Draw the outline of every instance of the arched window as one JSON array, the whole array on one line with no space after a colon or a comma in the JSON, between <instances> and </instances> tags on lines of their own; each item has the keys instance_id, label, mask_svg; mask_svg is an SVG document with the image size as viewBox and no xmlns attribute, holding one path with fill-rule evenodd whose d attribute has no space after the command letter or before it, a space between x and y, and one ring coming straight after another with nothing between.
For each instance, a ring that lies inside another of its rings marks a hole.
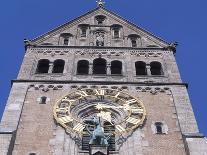
<instances>
[{"instance_id":1,"label":"arched window","mask_svg":"<svg viewBox=\"0 0 207 155\"><path fill-rule=\"evenodd\" d=\"M162 67L161 63L156 61L150 63L150 67L151 75L162 75L163 74Z\"/></svg>"},{"instance_id":2,"label":"arched window","mask_svg":"<svg viewBox=\"0 0 207 155\"><path fill-rule=\"evenodd\" d=\"M45 59L42 59L38 61L37 70L36 68L36 73L40 74L43 73L48 73L49 67L49 60Z\"/></svg>"},{"instance_id":3,"label":"arched window","mask_svg":"<svg viewBox=\"0 0 207 155\"><path fill-rule=\"evenodd\" d=\"M140 36L136 34L131 34L127 37L130 39L131 43L131 47L138 47L138 41L140 38Z\"/></svg>"},{"instance_id":4,"label":"arched window","mask_svg":"<svg viewBox=\"0 0 207 155\"><path fill-rule=\"evenodd\" d=\"M160 122L157 122L155 123L156 131L157 134L162 134L163 132L163 124Z\"/></svg>"},{"instance_id":5,"label":"arched window","mask_svg":"<svg viewBox=\"0 0 207 155\"><path fill-rule=\"evenodd\" d=\"M98 58L94 60L93 63L93 74L106 74L106 60L102 58Z\"/></svg>"},{"instance_id":6,"label":"arched window","mask_svg":"<svg viewBox=\"0 0 207 155\"><path fill-rule=\"evenodd\" d=\"M51 72L56 73L63 73L65 64L65 61L64 60L58 59L59 60L55 60L54 63L53 71Z\"/></svg>"},{"instance_id":7,"label":"arched window","mask_svg":"<svg viewBox=\"0 0 207 155\"><path fill-rule=\"evenodd\" d=\"M103 24L106 18L106 16L101 15L97 15L95 18L97 24L99 25Z\"/></svg>"},{"instance_id":8,"label":"arched window","mask_svg":"<svg viewBox=\"0 0 207 155\"><path fill-rule=\"evenodd\" d=\"M40 99L40 104L46 104L47 98L48 97L42 96Z\"/></svg>"},{"instance_id":9,"label":"arched window","mask_svg":"<svg viewBox=\"0 0 207 155\"><path fill-rule=\"evenodd\" d=\"M114 60L116 61L112 61L111 64L111 72L112 76L113 74L117 75L121 75L122 73L122 62L120 61Z\"/></svg>"},{"instance_id":10,"label":"arched window","mask_svg":"<svg viewBox=\"0 0 207 155\"><path fill-rule=\"evenodd\" d=\"M69 43L69 38L64 38L63 45L68 45Z\"/></svg>"},{"instance_id":11,"label":"arched window","mask_svg":"<svg viewBox=\"0 0 207 155\"><path fill-rule=\"evenodd\" d=\"M109 134L113 133L114 131L115 133L115 126L113 125L110 124L112 123L106 122L104 124L104 133ZM115 135L111 135L110 139L108 139L109 149L111 151L115 151Z\"/></svg>"},{"instance_id":12,"label":"arched window","mask_svg":"<svg viewBox=\"0 0 207 155\"><path fill-rule=\"evenodd\" d=\"M118 24L115 24L111 26L111 27L113 34L113 38L116 39L120 38L120 31L122 28L122 26Z\"/></svg>"},{"instance_id":13,"label":"arched window","mask_svg":"<svg viewBox=\"0 0 207 155\"><path fill-rule=\"evenodd\" d=\"M136 39L131 39L132 48L133 47L137 47L137 43Z\"/></svg>"},{"instance_id":14,"label":"arched window","mask_svg":"<svg viewBox=\"0 0 207 155\"><path fill-rule=\"evenodd\" d=\"M136 63L135 61L136 75L147 75L146 63L141 61L137 61Z\"/></svg>"},{"instance_id":15,"label":"arched window","mask_svg":"<svg viewBox=\"0 0 207 155\"><path fill-rule=\"evenodd\" d=\"M77 69L77 74L88 74L89 72L89 62L86 60L80 60L79 62L78 60Z\"/></svg>"},{"instance_id":16,"label":"arched window","mask_svg":"<svg viewBox=\"0 0 207 155\"><path fill-rule=\"evenodd\" d=\"M68 33L63 33L61 34L60 35L60 43L59 44L66 46L68 46L70 43L70 41L73 36L72 34Z\"/></svg>"},{"instance_id":17,"label":"arched window","mask_svg":"<svg viewBox=\"0 0 207 155\"><path fill-rule=\"evenodd\" d=\"M82 24L78 25L80 32L80 37L86 37L87 35L87 30L89 27L89 25L87 24Z\"/></svg>"}]
</instances>

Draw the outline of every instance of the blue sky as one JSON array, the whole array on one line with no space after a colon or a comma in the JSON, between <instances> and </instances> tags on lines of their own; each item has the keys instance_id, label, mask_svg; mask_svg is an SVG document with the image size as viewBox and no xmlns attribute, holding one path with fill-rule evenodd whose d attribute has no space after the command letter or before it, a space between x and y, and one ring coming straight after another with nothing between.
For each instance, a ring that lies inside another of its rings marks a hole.
<instances>
[{"instance_id":1,"label":"blue sky","mask_svg":"<svg viewBox=\"0 0 207 155\"><path fill-rule=\"evenodd\" d=\"M114 12L169 42L177 41L179 45L177 49L176 57L182 77L183 81L189 83L189 93L200 131L207 136L207 128L206 117L207 111L206 92L207 85L206 81L207 77L207 54L206 50L207 36L207 0L141 0L106 0L106 8ZM2 0L0 3L0 45L1 59L0 64L1 68L0 89L0 117L1 117L10 89L11 84L10 81L16 77L22 61L24 53L23 39L25 38L32 39L58 26L79 16L96 7L95 0L37 0L33 1L25 0Z\"/></svg>"}]
</instances>

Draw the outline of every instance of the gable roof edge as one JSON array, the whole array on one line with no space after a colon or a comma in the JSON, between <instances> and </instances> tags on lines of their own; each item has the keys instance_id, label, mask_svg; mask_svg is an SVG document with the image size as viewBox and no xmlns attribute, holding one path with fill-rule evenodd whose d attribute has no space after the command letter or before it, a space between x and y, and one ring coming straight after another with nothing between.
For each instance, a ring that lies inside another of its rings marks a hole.
<instances>
[{"instance_id":1,"label":"gable roof edge","mask_svg":"<svg viewBox=\"0 0 207 155\"><path fill-rule=\"evenodd\" d=\"M87 15L96 11L100 9L102 9L107 12L113 15L127 23L132 26L142 31L148 35L158 40L164 44L165 46L169 46L171 44L166 41L159 37L158 37L152 33L140 27L124 18L117 14L105 8L101 7L96 7L96 8L91 10L84 14L83 14L80 16L70 21L60 25L61 26L55 27L57 28L52 29L45 33L31 40L32 43L35 44L39 42L38 40L46 39L47 35L54 32L58 30L59 29L63 28L68 25Z\"/></svg>"}]
</instances>

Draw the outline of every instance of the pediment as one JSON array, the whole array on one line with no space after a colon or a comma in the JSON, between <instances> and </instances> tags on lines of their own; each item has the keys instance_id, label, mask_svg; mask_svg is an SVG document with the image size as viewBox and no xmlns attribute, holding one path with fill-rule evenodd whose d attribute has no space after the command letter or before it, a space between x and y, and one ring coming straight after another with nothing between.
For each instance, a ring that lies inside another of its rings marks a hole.
<instances>
[{"instance_id":1,"label":"pediment","mask_svg":"<svg viewBox=\"0 0 207 155\"><path fill-rule=\"evenodd\" d=\"M167 42L161 39L141 28L128 21L112 12L105 9L106 8L99 7L75 19L56 28L42 35L31 41L31 44L38 45L53 46L51 45L57 46L61 45L61 36L66 35L73 37L70 42L70 46L93 46L97 43L94 41L99 33L105 33L104 39L106 40L105 46L127 47L131 43L128 43L129 38L133 37L139 40L138 46L143 47L147 47L151 48L156 47L165 47L169 45ZM120 33L120 39L113 39L111 30L118 28L122 30ZM80 27L90 27L90 30L87 30L87 37L82 37L79 31ZM100 20L104 20L105 24L104 22L102 25L98 22L103 22Z\"/></svg>"}]
</instances>

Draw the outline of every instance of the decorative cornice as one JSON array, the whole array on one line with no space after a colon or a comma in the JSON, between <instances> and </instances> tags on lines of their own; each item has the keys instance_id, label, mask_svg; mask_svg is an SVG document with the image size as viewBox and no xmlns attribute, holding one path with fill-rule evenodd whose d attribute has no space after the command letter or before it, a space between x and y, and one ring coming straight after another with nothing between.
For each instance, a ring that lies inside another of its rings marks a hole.
<instances>
[{"instance_id":1,"label":"decorative cornice","mask_svg":"<svg viewBox=\"0 0 207 155\"><path fill-rule=\"evenodd\" d=\"M110 85L112 84L117 85L128 84L132 84L136 86L158 86L171 85L184 86L188 88L188 84L186 83L157 83L159 82L155 83L151 83L137 82L123 82L107 81L78 81L64 80L58 81L60 80L33 80L19 79L15 79L17 80L13 80L12 79L11 84L16 83L40 83L55 84L53 83L60 84L65 84L78 83L93 84L93 83L97 85Z\"/></svg>"}]
</instances>

